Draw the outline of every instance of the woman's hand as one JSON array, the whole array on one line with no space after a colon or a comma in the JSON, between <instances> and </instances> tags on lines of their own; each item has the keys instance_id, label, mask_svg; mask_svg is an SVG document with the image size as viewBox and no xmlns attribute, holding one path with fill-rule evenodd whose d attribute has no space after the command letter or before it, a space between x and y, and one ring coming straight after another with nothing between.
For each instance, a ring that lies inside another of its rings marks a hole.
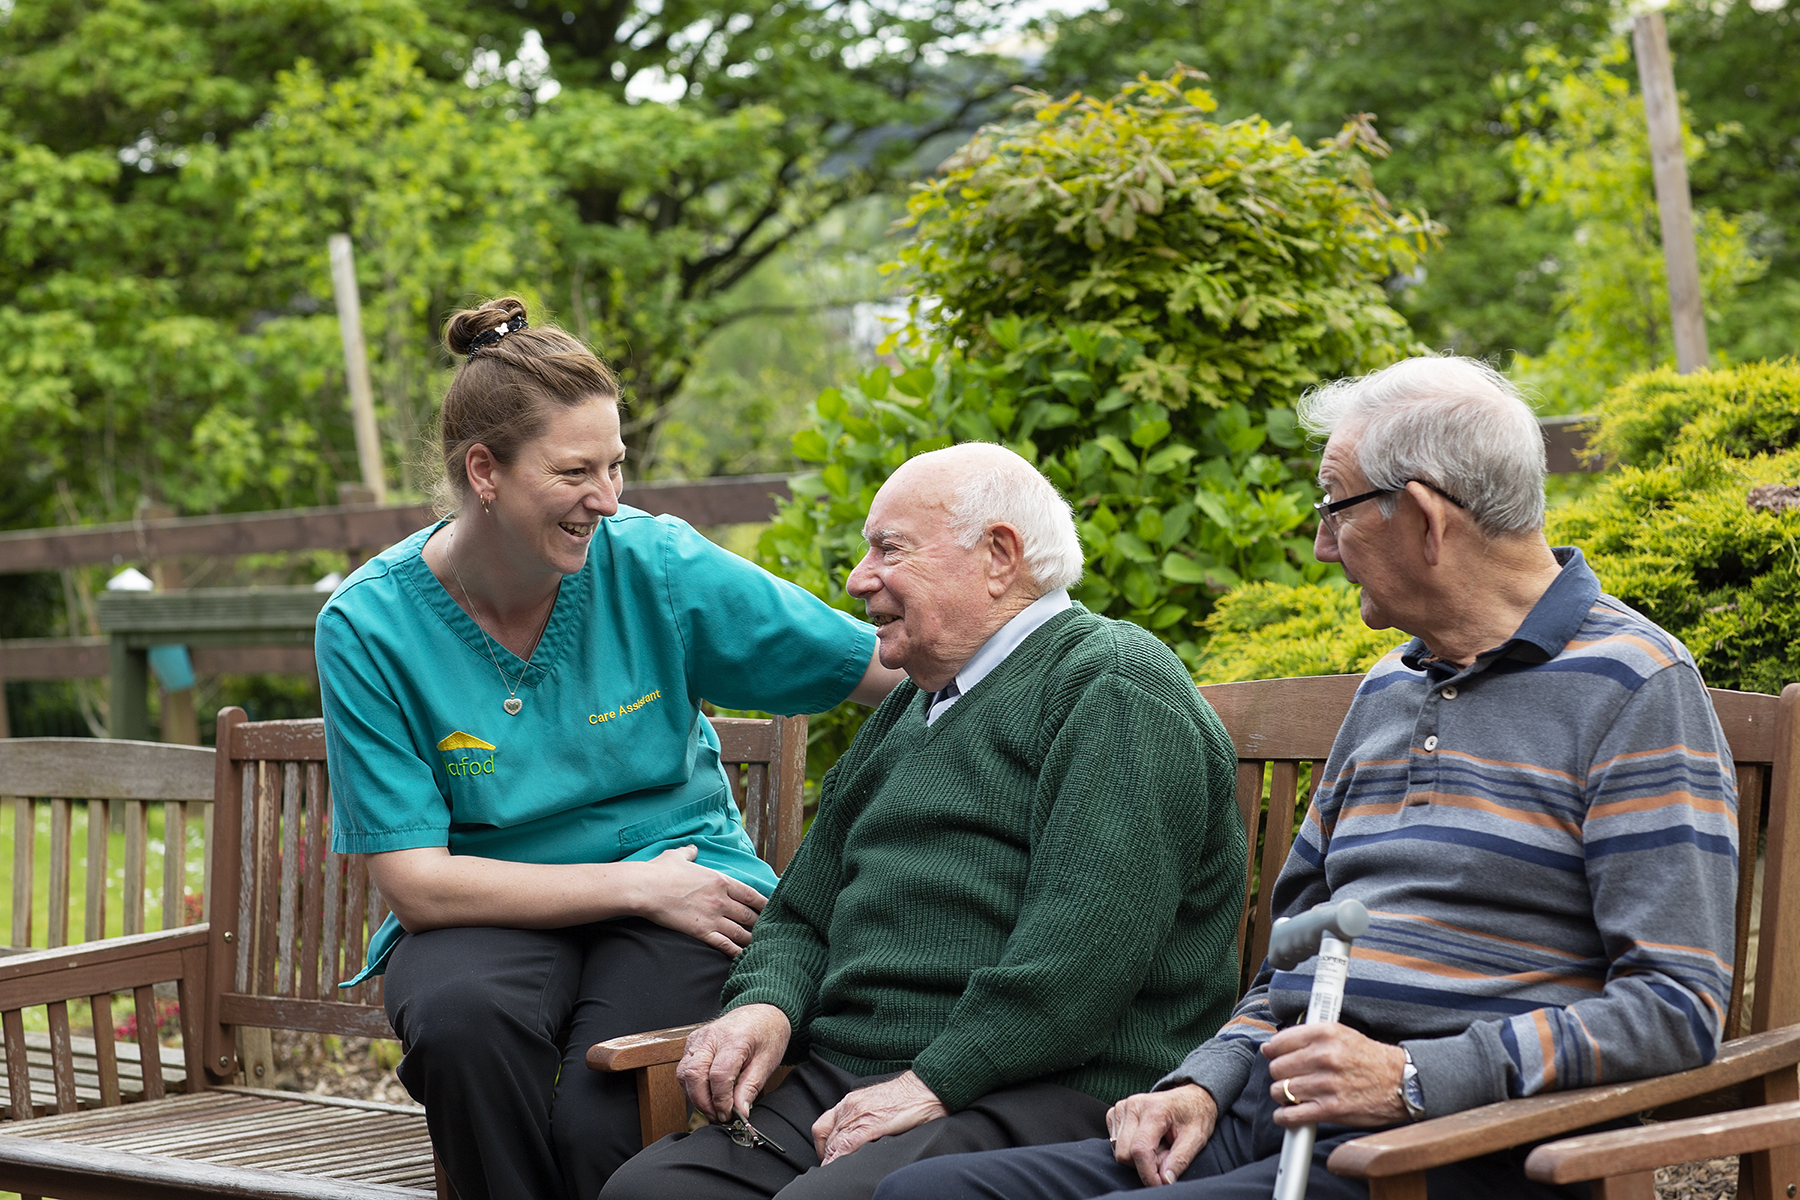
<instances>
[{"instance_id":1,"label":"woman's hand","mask_svg":"<svg viewBox=\"0 0 1800 1200\"><path fill-rule=\"evenodd\" d=\"M1171 1089L1129 1096L1109 1109L1106 1120L1116 1162L1134 1166L1143 1184L1148 1187L1174 1183L1187 1170L1215 1128L1218 1109L1211 1093L1193 1083Z\"/></svg>"},{"instance_id":2,"label":"woman's hand","mask_svg":"<svg viewBox=\"0 0 1800 1200\"><path fill-rule=\"evenodd\" d=\"M1270 1062L1271 1094L1278 1107L1273 1119L1284 1129L1319 1122L1358 1127L1384 1126L1405 1122L1409 1117L1399 1093L1407 1054L1401 1047L1377 1042L1339 1023L1294 1026L1277 1032L1261 1049ZM1289 1093L1296 1102L1288 1105Z\"/></svg>"},{"instance_id":3,"label":"woman's hand","mask_svg":"<svg viewBox=\"0 0 1800 1200\"><path fill-rule=\"evenodd\" d=\"M756 889L718 871L696 864L697 847L691 845L668 850L640 866L638 913L660 925L686 934L734 958L750 942L752 928L767 899Z\"/></svg>"}]
</instances>

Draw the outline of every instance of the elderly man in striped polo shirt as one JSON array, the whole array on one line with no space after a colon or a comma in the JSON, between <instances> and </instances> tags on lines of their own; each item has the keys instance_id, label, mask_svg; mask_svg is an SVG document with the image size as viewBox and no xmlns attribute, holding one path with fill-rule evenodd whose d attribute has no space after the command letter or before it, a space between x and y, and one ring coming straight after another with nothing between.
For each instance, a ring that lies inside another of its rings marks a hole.
<instances>
[{"instance_id":1,"label":"elderly man in striped polo shirt","mask_svg":"<svg viewBox=\"0 0 1800 1200\"><path fill-rule=\"evenodd\" d=\"M1106 1140L932 1160L891 1176L875 1200L1084 1200L1161 1184L1175 1200L1265 1200L1271 1193L1284 1128L1322 1121L1307 1192L1312 1199L1367 1197L1367 1185L1325 1170L1332 1149L1361 1132L1542 1092L1675 1072L1708 1062L1716 1051L1729 985L1736 864L1734 775L1727 745L1692 659L1678 640L1603 591L1577 548L1551 548L1542 535L1544 448L1533 414L1501 376L1466 358L1419 358L1314 391L1300 406L1306 427L1325 436L1317 557L1343 563L1368 625L1414 634L1368 672L1336 741L1319 790L1274 891L1275 913L1295 915L1328 898L1359 898L1371 912L1371 931L1356 943L1340 1025L1302 1026L1312 965L1281 973L1266 965L1225 1026L1154 1087L1111 1107ZM1431 1172L1433 1197L1587 1195L1526 1180L1521 1150Z\"/></svg>"}]
</instances>

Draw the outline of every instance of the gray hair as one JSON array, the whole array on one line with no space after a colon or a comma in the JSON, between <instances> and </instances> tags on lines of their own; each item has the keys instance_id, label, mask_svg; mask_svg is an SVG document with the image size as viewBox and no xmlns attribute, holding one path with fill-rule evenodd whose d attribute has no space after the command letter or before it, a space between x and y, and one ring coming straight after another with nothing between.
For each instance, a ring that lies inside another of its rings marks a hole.
<instances>
[{"instance_id":1,"label":"gray hair","mask_svg":"<svg viewBox=\"0 0 1800 1200\"><path fill-rule=\"evenodd\" d=\"M945 455L962 461L955 463L959 478L948 507L950 526L960 546L971 547L995 524L1009 524L1020 532L1026 569L1041 595L1076 585L1083 576L1084 558L1071 507L1051 483L1023 457L1005 447L983 443L966 443L918 457Z\"/></svg>"},{"instance_id":2,"label":"gray hair","mask_svg":"<svg viewBox=\"0 0 1800 1200\"><path fill-rule=\"evenodd\" d=\"M1466 357L1430 356L1407 359L1364 376L1339 380L1309 391L1299 402L1298 420L1307 431L1324 439L1341 430L1356 437L1356 461L1371 488L1400 491L1410 479L1431 483L1465 503L1477 526L1490 537L1538 531L1544 525L1546 460L1544 439L1532 409L1515 386L1487 364ZM1385 515L1393 515L1393 496L1378 501Z\"/></svg>"}]
</instances>

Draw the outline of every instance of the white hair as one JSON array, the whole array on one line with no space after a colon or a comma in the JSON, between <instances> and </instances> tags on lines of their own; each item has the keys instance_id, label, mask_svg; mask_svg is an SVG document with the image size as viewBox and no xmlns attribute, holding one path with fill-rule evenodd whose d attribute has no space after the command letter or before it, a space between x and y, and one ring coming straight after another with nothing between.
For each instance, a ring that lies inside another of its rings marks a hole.
<instances>
[{"instance_id":1,"label":"white hair","mask_svg":"<svg viewBox=\"0 0 1800 1200\"><path fill-rule=\"evenodd\" d=\"M1340 380L1312 390L1300 399L1298 415L1302 427L1324 439L1340 431L1356 438L1355 460L1371 488L1398 491L1414 480L1434 485L1466 505L1477 526L1490 537L1538 531L1544 524L1546 460L1544 438L1533 411L1515 386L1487 364L1462 356L1428 356L1404 360L1364 376ZM1379 499L1383 512L1392 516L1394 500L1392 496Z\"/></svg>"},{"instance_id":2,"label":"white hair","mask_svg":"<svg viewBox=\"0 0 1800 1200\"><path fill-rule=\"evenodd\" d=\"M1021 535L1025 566L1040 595L1075 586L1083 576L1084 560L1072 509L1050 481L1021 456L1006 447L984 443L966 443L918 456L914 461L941 455L954 458L958 479L948 506L950 526L960 546L971 547L995 524L1012 525Z\"/></svg>"}]
</instances>

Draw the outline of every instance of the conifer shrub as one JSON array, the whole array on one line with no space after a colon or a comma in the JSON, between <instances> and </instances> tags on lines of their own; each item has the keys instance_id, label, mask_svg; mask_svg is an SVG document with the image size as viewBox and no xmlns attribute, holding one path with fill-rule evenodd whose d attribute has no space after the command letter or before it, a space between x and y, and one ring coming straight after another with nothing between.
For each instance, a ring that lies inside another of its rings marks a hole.
<instances>
[{"instance_id":1,"label":"conifer shrub","mask_svg":"<svg viewBox=\"0 0 1800 1200\"><path fill-rule=\"evenodd\" d=\"M1406 639L1398 630L1371 630L1360 620L1358 590L1338 584L1306 584L1294 586L1260 582L1234 589L1221 597L1203 626L1209 636L1194 670L1200 683L1363 672Z\"/></svg>"},{"instance_id":2,"label":"conifer shrub","mask_svg":"<svg viewBox=\"0 0 1800 1200\"><path fill-rule=\"evenodd\" d=\"M1706 371L1684 376L1667 367L1633 377L1608 393L1599 410L1599 424L1589 443L1607 457L1624 465L1644 467L1661 462L1685 447L1711 445L1738 459L1800 447L1800 362L1790 358L1773 362L1748 364L1728 370Z\"/></svg>"},{"instance_id":3,"label":"conifer shrub","mask_svg":"<svg viewBox=\"0 0 1800 1200\"><path fill-rule=\"evenodd\" d=\"M1774 512L1754 510L1746 494L1759 484L1800 484L1800 449L1740 458L1727 454L1722 445L1690 441L1679 435L1673 453L1651 467L1620 467L1590 496L1553 513L1546 529L1553 543L1581 545L1606 589L1684 641L1709 686L1771 693L1800 678L1800 507ZM1800 389L1789 396L1800 412Z\"/></svg>"}]
</instances>

